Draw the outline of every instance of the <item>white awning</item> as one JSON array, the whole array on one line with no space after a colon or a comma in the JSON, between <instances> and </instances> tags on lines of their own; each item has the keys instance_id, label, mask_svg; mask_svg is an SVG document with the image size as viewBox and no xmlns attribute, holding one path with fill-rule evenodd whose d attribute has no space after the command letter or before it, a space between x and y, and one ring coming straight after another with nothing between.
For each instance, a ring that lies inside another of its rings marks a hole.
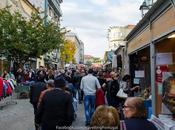
<instances>
[{"instance_id":1,"label":"white awning","mask_svg":"<svg viewBox=\"0 0 175 130\"><path fill-rule=\"evenodd\" d=\"M106 66L112 63L108 61L109 62L107 62L102 66Z\"/></svg>"},{"instance_id":2,"label":"white awning","mask_svg":"<svg viewBox=\"0 0 175 130\"><path fill-rule=\"evenodd\" d=\"M112 62L112 68L117 68L117 55L113 55Z\"/></svg>"}]
</instances>

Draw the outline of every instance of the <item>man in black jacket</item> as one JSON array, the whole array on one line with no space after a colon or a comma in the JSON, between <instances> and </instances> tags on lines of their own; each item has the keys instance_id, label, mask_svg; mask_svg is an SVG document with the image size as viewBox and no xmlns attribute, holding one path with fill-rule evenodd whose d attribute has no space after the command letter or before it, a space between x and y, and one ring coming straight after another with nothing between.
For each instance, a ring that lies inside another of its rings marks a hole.
<instances>
[{"instance_id":1,"label":"man in black jacket","mask_svg":"<svg viewBox=\"0 0 175 130\"><path fill-rule=\"evenodd\" d=\"M55 87L53 90L46 92L44 96L38 109L37 118L37 123L41 125L42 130L58 130L58 129L67 127L71 126L73 119L73 113L72 98L70 94L66 92L65 91L66 82L64 78L62 77L57 77L54 82L55 86Z\"/></svg>"},{"instance_id":2,"label":"man in black jacket","mask_svg":"<svg viewBox=\"0 0 175 130\"><path fill-rule=\"evenodd\" d=\"M37 77L37 81L30 87L30 91L29 95L30 99L30 103L33 105L34 111L35 128L37 130L38 130L38 126L36 124L36 120L37 106L39 98L41 92L46 89L46 85L44 81L45 77L45 75L42 71L38 73Z\"/></svg>"}]
</instances>

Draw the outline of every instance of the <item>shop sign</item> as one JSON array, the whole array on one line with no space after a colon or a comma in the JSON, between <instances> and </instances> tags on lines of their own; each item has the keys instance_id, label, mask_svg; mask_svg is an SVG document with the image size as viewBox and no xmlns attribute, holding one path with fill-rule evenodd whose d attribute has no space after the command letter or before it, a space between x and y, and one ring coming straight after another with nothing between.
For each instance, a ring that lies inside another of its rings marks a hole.
<instances>
[{"instance_id":1,"label":"shop sign","mask_svg":"<svg viewBox=\"0 0 175 130\"><path fill-rule=\"evenodd\" d=\"M162 76L163 72L167 72L168 70L168 66L167 65L163 65L161 66L157 66L156 69L156 82L161 83L162 83Z\"/></svg>"},{"instance_id":2,"label":"shop sign","mask_svg":"<svg viewBox=\"0 0 175 130\"><path fill-rule=\"evenodd\" d=\"M138 78L134 78L134 84L140 84L140 79Z\"/></svg>"},{"instance_id":3,"label":"shop sign","mask_svg":"<svg viewBox=\"0 0 175 130\"><path fill-rule=\"evenodd\" d=\"M156 56L156 65L166 65L173 64L173 62L172 53L157 53Z\"/></svg>"},{"instance_id":4,"label":"shop sign","mask_svg":"<svg viewBox=\"0 0 175 130\"><path fill-rule=\"evenodd\" d=\"M135 71L135 77L138 78L144 78L145 76L144 70L137 70L139 71Z\"/></svg>"}]
</instances>

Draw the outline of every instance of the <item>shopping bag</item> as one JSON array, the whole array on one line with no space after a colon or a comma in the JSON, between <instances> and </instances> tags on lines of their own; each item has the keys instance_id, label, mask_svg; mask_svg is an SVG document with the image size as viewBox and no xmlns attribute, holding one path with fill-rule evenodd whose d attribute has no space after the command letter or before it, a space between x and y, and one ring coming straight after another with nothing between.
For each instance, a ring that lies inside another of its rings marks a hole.
<instances>
[{"instance_id":1,"label":"shopping bag","mask_svg":"<svg viewBox=\"0 0 175 130\"><path fill-rule=\"evenodd\" d=\"M116 96L123 98L127 98L129 96L122 90L124 89L120 88L119 91L118 91Z\"/></svg>"}]
</instances>

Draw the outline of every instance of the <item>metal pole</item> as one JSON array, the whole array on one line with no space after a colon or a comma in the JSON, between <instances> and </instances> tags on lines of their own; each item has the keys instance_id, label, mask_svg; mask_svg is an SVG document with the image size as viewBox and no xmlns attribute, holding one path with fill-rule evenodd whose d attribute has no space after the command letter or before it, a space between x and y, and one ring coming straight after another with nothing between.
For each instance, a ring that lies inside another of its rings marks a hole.
<instances>
[{"instance_id":1,"label":"metal pole","mask_svg":"<svg viewBox=\"0 0 175 130\"><path fill-rule=\"evenodd\" d=\"M152 101L152 106L153 114L156 115L156 95L155 80L155 46L152 42L150 45L150 50L151 64L151 87Z\"/></svg>"},{"instance_id":2,"label":"metal pole","mask_svg":"<svg viewBox=\"0 0 175 130\"><path fill-rule=\"evenodd\" d=\"M44 13L44 21L45 27L47 24L47 14L48 6L48 2L49 1L45 0L45 4Z\"/></svg>"},{"instance_id":3,"label":"metal pole","mask_svg":"<svg viewBox=\"0 0 175 130\"><path fill-rule=\"evenodd\" d=\"M155 83L155 46L152 40L153 38L152 33L151 20L149 20L150 35L150 61L151 65L150 63L151 67L151 88L152 102L152 111L155 116L156 114L156 90L155 86L156 88Z\"/></svg>"}]
</instances>

